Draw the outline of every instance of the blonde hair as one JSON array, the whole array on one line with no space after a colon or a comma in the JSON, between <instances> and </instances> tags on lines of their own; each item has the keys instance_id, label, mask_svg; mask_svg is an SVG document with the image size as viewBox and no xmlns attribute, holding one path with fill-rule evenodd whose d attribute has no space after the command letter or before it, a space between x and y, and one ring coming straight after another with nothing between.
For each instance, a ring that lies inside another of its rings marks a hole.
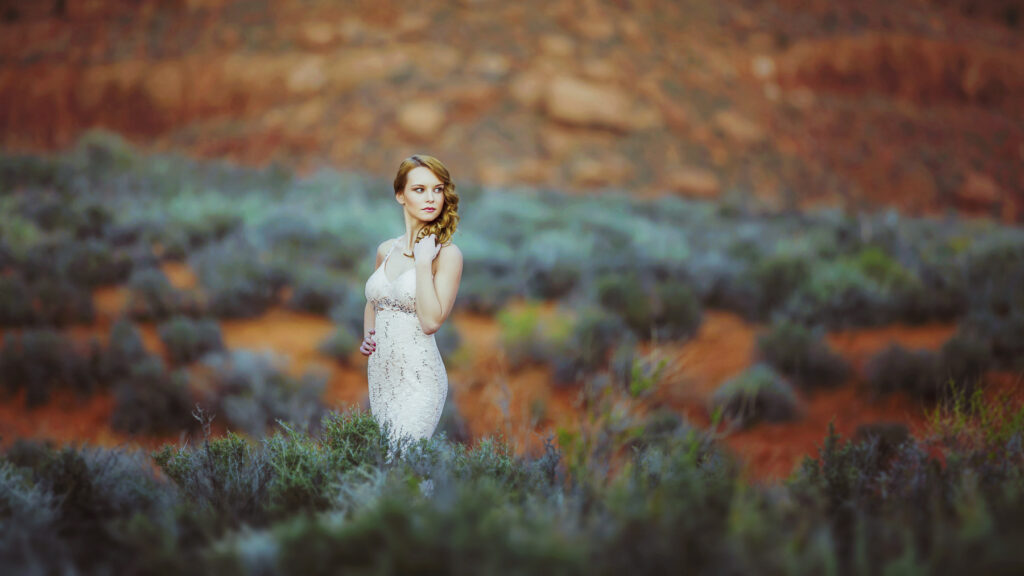
<instances>
[{"instance_id":1,"label":"blonde hair","mask_svg":"<svg viewBox=\"0 0 1024 576\"><path fill-rule=\"evenodd\" d=\"M394 180L394 191L396 195L404 190L409 172L416 167L426 167L444 184L443 195L444 200L440 215L421 229L414 240L414 243L431 234L436 234L437 244L442 245L448 243L456 229L459 220L458 209L459 198L456 192L456 187L450 176L449 171L440 160L431 156L422 154L414 154L401 162Z\"/></svg>"}]
</instances>

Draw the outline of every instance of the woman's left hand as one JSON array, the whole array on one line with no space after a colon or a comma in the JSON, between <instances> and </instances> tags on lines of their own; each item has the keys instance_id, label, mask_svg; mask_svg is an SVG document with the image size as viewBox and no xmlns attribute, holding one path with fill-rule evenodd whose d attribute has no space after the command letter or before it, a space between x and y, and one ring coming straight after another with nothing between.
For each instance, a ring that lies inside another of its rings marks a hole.
<instances>
[{"instance_id":1,"label":"woman's left hand","mask_svg":"<svg viewBox=\"0 0 1024 576\"><path fill-rule=\"evenodd\" d=\"M415 244L413 249L414 257L416 263L429 263L435 258L440 251L441 245L435 244L435 234L430 234Z\"/></svg>"}]
</instances>

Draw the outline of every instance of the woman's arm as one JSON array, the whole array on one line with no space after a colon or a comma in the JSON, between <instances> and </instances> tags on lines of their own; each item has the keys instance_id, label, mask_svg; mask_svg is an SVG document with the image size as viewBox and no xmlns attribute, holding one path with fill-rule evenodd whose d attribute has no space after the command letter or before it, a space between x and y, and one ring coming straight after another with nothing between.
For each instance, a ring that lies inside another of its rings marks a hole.
<instances>
[{"instance_id":1,"label":"woman's arm","mask_svg":"<svg viewBox=\"0 0 1024 576\"><path fill-rule=\"evenodd\" d=\"M463 258L461 251L453 243L441 248L435 261L420 257L416 262L416 310L423 333L434 334L450 315L458 290L462 274ZM429 251L434 252L432 247Z\"/></svg>"}]
</instances>

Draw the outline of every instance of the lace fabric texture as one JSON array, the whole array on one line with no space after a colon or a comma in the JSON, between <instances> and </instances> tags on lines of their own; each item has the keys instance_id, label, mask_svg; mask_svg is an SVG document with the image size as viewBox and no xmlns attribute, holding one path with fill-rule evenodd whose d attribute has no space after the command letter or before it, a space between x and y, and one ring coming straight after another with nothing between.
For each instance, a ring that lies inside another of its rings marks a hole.
<instances>
[{"instance_id":1,"label":"lace fabric texture","mask_svg":"<svg viewBox=\"0 0 1024 576\"><path fill-rule=\"evenodd\" d=\"M432 437L439 421L447 394L448 386L447 374L433 335L424 333L416 315L415 304L416 268L405 270L392 280L388 278L384 268L400 241L400 237L392 245L385 259L366 282L365 295L375 308L375 333L376 349L368 358L367 375L371 413L382 422L387 421L391 426L390 442L393 447L396 443Z\"/></svg>"}]
</instances>

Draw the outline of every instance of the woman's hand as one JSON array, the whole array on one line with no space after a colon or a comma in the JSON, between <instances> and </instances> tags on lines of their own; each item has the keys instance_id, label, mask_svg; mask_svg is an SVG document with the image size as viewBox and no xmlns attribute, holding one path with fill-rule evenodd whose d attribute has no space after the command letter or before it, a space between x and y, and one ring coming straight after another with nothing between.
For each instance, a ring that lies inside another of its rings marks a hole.
<instances>
[{"instance_id":1,"label":"woman's hand","mask_svg":"<svg viewBox=\"0 0 1024 576\"><path fill-rule=\"evenodd\" d=\"M375 330L370 330L368 334L365 336L359 349L361 353L365 356L369 356L375 351L376 347L376 343L372 336L375 334Z\"/></svg>"},{"instance_id":2,"label":"woman's hand","mask_svg":"<svg viewBox=\"0 0 1024 576\"><path fill-rule=\"evenodd\" d=\"M435 244L435 234L430 234L422 239L414 245L413 253L416 264L427 263L431 262L437 255L441 249L441 245Z\"/></svg>"}]
</instances>

